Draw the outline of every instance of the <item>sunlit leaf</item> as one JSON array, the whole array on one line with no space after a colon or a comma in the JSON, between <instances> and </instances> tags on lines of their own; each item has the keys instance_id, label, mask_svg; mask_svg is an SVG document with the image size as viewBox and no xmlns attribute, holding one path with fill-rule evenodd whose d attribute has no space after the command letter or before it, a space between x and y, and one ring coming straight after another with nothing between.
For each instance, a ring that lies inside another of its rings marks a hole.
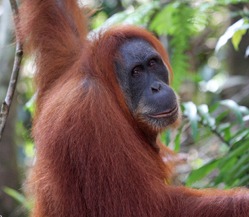
<instances>
[{"instance_id":1,"label":"sunlit leaf","mask_svg":"<svg viewBox=\"0 0 249 217\"><path fill-rule=\"evenodd\" d=\"M169 4L163 8L155 17L152 21L150 27L150 29L160 35L164 35L168 34L170 35L174 33L174 28L172 18L173 20L173 14L176 9L173 5L174 4Z\"/></svg>"},{"instance_id":2,"label":"sunlit leaf","mask_svg":"<svg viewBox=\"0 0 249 217\"><path fill-rule=\"evenodd\" d=\"M37 95L38 94L34 94L25 105L25 108L32 114L34 114L35 108L35 102Z\"/></svg>"},{"instance_id":3,"label":"sunlit leaf","mask_svg":"<svg viewBox=\"0 0 249 217\"><path fill-rule=\"evenodd\" d=\"M213 129L214 127L215 129L215 120L214 118L210 116L208 108L208 106L203 104L203 105L198 106L198 111L200 115L203 120L203 122L209 126L209 127Z\"/></svg>"},{"instance_id":4,"label":"sunlit leaf","mask_svg":"<svg viewBox=\"0 0 249 217\"><path fill-rule=\"evenodd\" d=\"M243 19L241 19L229 27L228 28L225 32L219 39L216 46L215 50L217 53L219 49L226 44L228 40L232 38L236 32L245 30L249 29L249 24L247 24L245 19L241 18ZM238 43L241 41L236 41L236 43Z\"/></svg>"},{"instance_id":5,"label":"sunlit leaf","mask_svg":"<svg viewBox=\"0 0 249 217\"><path fill-rule=\"evenodd\" d=\"M142 25L148 22L149 20L150 15L152 15L155 9L159 8L159 3L157 2L152 1L152 2L145 4L143 4L140 6L132 13L124 19L123 23L126 24L131 24Z\"/></svg>"},{"instance_id":6,"label":"sunlit leaf","mask_svg":"<svg viewBox=\"0 0 249 217\"><path fill-rule=\"evenodd\" d=\"M224 100L220 102L220 104L225 106L231 109L235 114L239 123L243 125L244 124L243 120L243 116L239 105L235 102L232 100Z\"/></svg>"},{"instance_id":7,"label":"sunlit leaf","mask_svg":"<svg viewBox=\"0 0 249 217\"><path fill-rule=\"evenodd\" d=\"M237 132L232 136L231 140L231 144L233 144L237 142L245 139L249 139L249 129L245 129L243 128Z\"/></svg>"},{"instance_id":8,"label":"sunlit leaf","mask_svg":"<svg viewBox=\"0 0 249 217\"><path fill-rule=\"evenodd\" d=\"M198 117L199 118L197 113L197 109L196 105L192 102L185 102L187 103L183 103L184 111L184 116L185 114L188 118L190 122L191 126L192 133L194 138L197 138L198 121Z\"/></svg>"},{"instance_id":9,"label":"sunlit leaf","mask_svg":"<svg viewBox=\"0 0 249 217\"><path fill-rule=\"evenodd\" d=\"M247 31L246 29L242 29L244 30L240 30L236 31L232 37L232 43L236 51L237 49L238 51L239 44L244 34L245 35Z\"/></svg>"}]
</instances>

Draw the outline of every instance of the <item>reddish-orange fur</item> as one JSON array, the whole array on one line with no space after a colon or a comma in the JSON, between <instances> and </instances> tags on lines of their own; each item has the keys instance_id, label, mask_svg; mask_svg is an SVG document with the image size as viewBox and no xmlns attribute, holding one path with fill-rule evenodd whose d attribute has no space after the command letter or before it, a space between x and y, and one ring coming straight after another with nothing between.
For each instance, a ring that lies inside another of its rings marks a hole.
<instances>
[{"instance_id":1,"label":"reddish-orange fur","mask_svg":"<svg viewBox=\"0 0 249 217\"><path fill-rule=\"evenodd\" d=\"M118 47L125 41L133 37L143 38L151 43L162 56L166 64L170 68L167 55L159 41L146 31L135 27L116 27L102 33L92 42L86 39L86 22L75 1L71 0L60 1L52 0L27 0L23 2L21 13L21 27L19 32L23 39L28 39L28 51L35 55L37 73L35 78L38 91L37 102L37 109L34 122L33 135L36 145L36 161L28 184L35 201L32 217L82 217L86 216L99 217L191 217L210 217L249 216L249 194L247 190L241 189L227 191L213 190L195 190L167 185L170 174L171 167L164 164L160 156L149 144L150 136L142 133L129 111L117 81L114 70L114 60L117 56Z\"/></svg>"}]
</instances>

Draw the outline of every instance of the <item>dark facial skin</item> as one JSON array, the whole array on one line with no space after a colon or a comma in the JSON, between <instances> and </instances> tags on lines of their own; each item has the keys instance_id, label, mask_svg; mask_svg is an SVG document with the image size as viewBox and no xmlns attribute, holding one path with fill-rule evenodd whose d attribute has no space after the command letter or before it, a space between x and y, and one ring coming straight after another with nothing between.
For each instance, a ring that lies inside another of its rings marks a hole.
<instances>
[{"instance_id":1,"label":"dark facial skin","mask_svg":"<svg viewBox=\"0 0 249 217\"><path fill-rule=\"evenodd\" d=\"M132 39L125 42L119 49L120 58L116 62L116 71L119 82L126 99L129 107L134 117L143 128L150 131L158 133L176 122L179 116L178 102L175 93L169 86L169 76L167 68L158 52L147 42L141 39Z\"/></svg>"}]
</instances>

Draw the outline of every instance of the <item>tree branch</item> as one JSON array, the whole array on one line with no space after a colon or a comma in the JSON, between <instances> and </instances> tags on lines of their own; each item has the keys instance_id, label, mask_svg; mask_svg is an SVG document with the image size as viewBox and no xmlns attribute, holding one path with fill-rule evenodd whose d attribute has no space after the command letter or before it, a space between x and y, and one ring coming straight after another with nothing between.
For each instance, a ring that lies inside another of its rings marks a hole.
<instances>
[{"instance_id":1,"label":"tree branch","mask_svg":"<svg viewBox=\"0 0 249 217\"><path fill-rule=\"evenodd\" d=\"M8 88L5 99L1 107L0 116L0 142L2 137L3 132L9 112L12 101L16 87L17 82L21 64L23 53L23 47L19 37L18 36L17 32L17 28L19 24L18 8L17 4L15 0L10 0L11 7L14 21L16 40L16 48L14 64L12 71L10 80Z\"/></svg>"}]
</instances>

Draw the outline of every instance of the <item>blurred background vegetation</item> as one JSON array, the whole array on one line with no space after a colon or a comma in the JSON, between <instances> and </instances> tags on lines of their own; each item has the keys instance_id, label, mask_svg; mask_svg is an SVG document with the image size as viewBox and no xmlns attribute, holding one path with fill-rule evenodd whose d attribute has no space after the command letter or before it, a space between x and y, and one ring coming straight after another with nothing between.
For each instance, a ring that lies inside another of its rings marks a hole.
<instances>
[{"instance_id":1,"label":"blurred background vegetation","mask_svg":"<svg viewBox=\"0 0 249 217\"><path fill-rule=\"evenodd\" d=\"M200 188L207 187L229 188L239 186L249 186L249 53L249 0L183 0L179 1L169 0L156 1L146 0L87 0L87 6L94 9L91 15L90 30L97 31L119 23L138 25L150 30L157 36L168 50L174 73L173 86L179 95L184 116L182 125L178 130L168 131L162 134L162 140L175 151L183 154L184 163L177 166L177 176L180 183L192 187ZM27 216L30 204L23 195L24 188L23 183L28 170L32 163L34 155L34 145L30 136L31 126L31 115L33 111L33 100L34 90L32 82L33 72L31 59L24 59L15 97L0 146L0 215L6 217ZM13 63L15 46L13 32L13 24L8 0L0 0L0 103L4 100Z\"/></svg>"}]
</instances>

